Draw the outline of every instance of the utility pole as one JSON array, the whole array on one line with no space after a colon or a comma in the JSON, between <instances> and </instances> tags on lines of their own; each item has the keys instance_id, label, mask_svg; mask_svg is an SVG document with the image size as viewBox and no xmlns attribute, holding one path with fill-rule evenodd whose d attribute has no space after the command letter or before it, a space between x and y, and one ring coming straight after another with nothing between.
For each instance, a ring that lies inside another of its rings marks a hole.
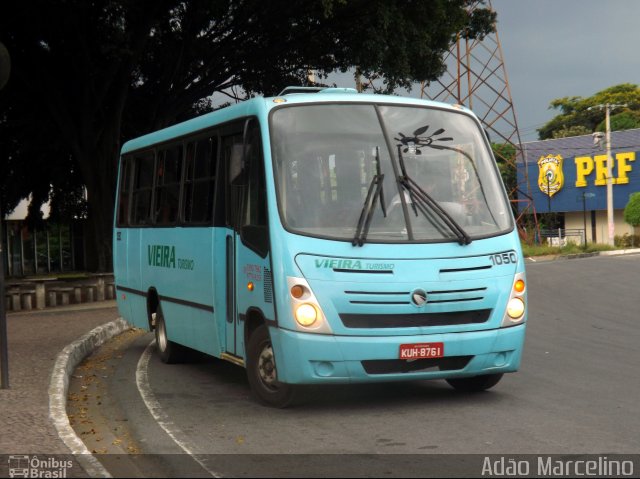
<instances>
[{"instance_id":1,"label":"utility pole","mask_svg":"<svg viewBox=\"0 0 640 479\"><path fill-rule=\"evenodd\" d=\"M583 220L584 232L583 245L586 250L587 242L587 231L586 210L586 197L585 192L582 193L583 213Z\"/></svg>"},{"instance_id":2,"label":"utility pole","mask_svg":"<svg viewBox=\"0 0 640 479\"><path fill-rule=\"evenodd\" d=\"M615 229L613 205L612 172L611 141L610 136L610 113L611 105L607 104L605 106L606 117L605 121L606 135L607 174L607 210L608 232L608 244L613 247L614 244L614 231Z\"/></svg>"},{"instance_id":3,"label":"utility pole","mask_svg":"<svg viewBox=\"0 0 640 479\"><path fill-rule=\"evenodd\" d=\"M4 276L5 272L4 263L4 253L2 245L2 209L0 206L0 389L9 389L8 345L7 324L5 306L5 287ZM0 90L4 87L9 78L11 65L9 53L4 44L0 43Z\"/></svg>"},{"instance_id":4,"label":"utility pole","mask_svg":"<svg viewBox=\"0 0 640 479\"><path fill-rule=\"evenodd\" d=\"M4 260L4 256L5 252L3 251L1 235L2 235L2 212L0 207L0 296L1 299L0 304L0 389L9 389L9 377L8 354L8 346L7 323L5 304L5 286L4 277L5 273Z\"/></svg>"},{"instance_id":5,"label":"utility pole","mask_svg":"<svg viewBox=\"0 0 640 479\"><path fill-rule=\"evenodd\" d=\"M593 106L588 108L589 111L594 108L605 109L605 134L607 165L607 213L608 235L608 243L610 246L614 246L614 241L615 225L614 218L613 195L613 159L611 155L610 111L615 108L629 106L626 104L611 104L607 103Z\"/></svg>"}]
</instances>

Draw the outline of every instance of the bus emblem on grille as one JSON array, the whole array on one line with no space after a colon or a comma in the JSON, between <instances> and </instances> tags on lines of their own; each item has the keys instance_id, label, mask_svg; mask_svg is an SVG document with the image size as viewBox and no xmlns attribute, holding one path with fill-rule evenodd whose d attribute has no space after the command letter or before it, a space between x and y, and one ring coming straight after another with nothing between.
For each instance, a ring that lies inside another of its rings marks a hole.
<instances>
[{"instance_id":1,"label":"bus emblem on grille","mask_svg":"<svg viewBox=\"0 0 640 479\"><path fill-rule=\"evenodd\" d=\"M415 305L420 306L424 306L427 302L427 292L421 289L417 289L412 292L412 301Z\"/></svg>"}]
</instances>

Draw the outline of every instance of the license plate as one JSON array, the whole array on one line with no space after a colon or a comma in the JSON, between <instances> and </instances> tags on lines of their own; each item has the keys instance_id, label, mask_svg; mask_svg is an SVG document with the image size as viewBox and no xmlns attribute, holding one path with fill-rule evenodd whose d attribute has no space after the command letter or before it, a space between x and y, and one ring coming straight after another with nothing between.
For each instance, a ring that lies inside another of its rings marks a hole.
<instances>
[{"instance_id":1,"label":"license plate","mask_svg":"<svg viewBox=\"0 0 640 479\"><path fill-rule=\"evenodd\" d=\"M444 356L444 343L440 342L436 343L403 344L401 344L399 352L399 358L405 360L412 360L426 358L439 358Z\"/></svg>"}]
</instances>

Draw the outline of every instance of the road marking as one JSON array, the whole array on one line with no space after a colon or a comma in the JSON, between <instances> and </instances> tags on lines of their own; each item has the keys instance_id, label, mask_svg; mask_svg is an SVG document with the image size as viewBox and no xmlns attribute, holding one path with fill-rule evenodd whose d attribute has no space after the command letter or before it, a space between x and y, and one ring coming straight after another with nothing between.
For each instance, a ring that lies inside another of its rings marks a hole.
<instances>
[{"instance_id":1,"label":"road marking","mask_svg":"<svg viewBox=\"0 0 640 479\"><path fill-rule=\"evenodd\" d=\"M148 345L139 359L136 370L136 382L138 390L147 408L158 424L183 451L190 456L205 470L213 477L221 479L222 475L209 469L205 463L204 459L199 457L188 444L188 440L185 434L175 425L164 411L154 395L148 379L148 367L152 354L153 347L155 346L155 338Z\"/></svg>"}]
</instances>

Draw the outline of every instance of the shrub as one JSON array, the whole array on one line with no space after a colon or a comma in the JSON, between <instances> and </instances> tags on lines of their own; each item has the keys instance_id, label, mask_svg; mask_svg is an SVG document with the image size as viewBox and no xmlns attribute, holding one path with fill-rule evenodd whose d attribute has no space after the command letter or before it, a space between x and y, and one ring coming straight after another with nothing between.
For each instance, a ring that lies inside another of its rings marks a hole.
<instances>
[{"instance_id":1,"label":"shrub","mask_svg":"<svg viewBox=\"0 0 640 479\"><path fill-rule=\"evenodd\" d=\"M640 192L636 192L631 194L628 202L624 210L624 220L629 224L635 227L640 225Z\"/></svg>"},{"instance_id":2,"label":"shrub","mask_svg":"<svg viewBox=\"0 0 640 479\"><path fill-rule=\"evenodd\" d=\"M625 234L621 236L617 235L614 238L614 243L616 247L628 248L640 246L640 235L630 235L629 233L625 233Z\"/></svg>"}]
</instances>

